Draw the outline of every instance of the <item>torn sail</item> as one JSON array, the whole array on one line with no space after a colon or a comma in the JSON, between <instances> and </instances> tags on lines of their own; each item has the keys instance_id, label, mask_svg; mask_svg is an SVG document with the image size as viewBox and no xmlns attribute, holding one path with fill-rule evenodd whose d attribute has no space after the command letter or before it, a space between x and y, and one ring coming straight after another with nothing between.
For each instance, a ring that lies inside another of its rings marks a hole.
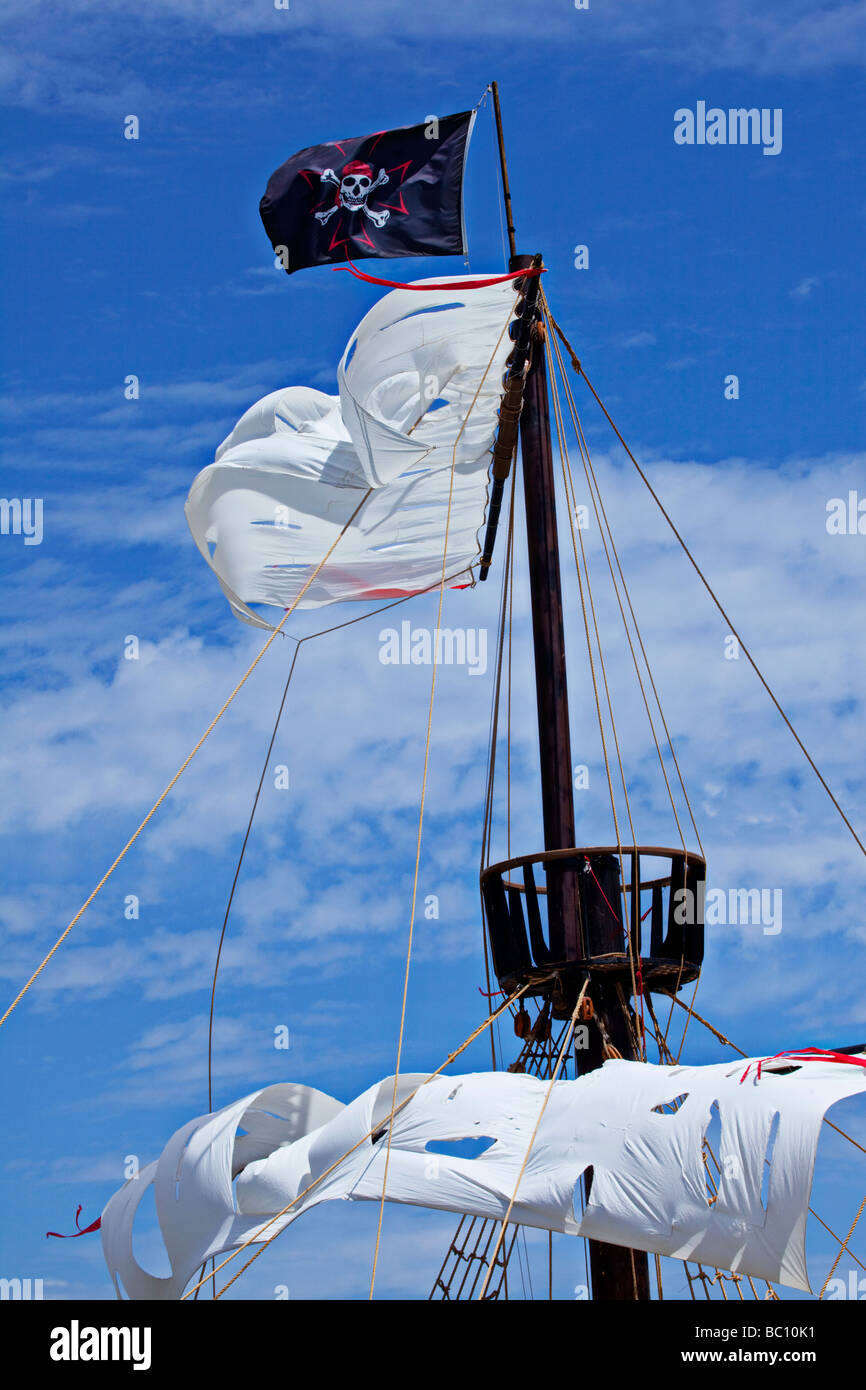
<instances>
[{"instance_id":1,"label":"torn sail","mask_svg":"<svg viewBox=\"0 0 866 1390\"><path fill-rule=\"evenodd\" d=\"M483 1217L503 1217L517 1188L512 1222L692 1260L810 1291L805 1258L805 1234L814 1165L823 1114L835 1102L866 1089L866 1067L859 1063L780 1059L744 1071L744 1061L692 1068L610 1060L598 1071L553 1085L529 1075L502 1073L400 1078L397 1104L411 1097L394 1119L387 1185L389 1201ZM102 1215L103 1250L117 1290L134 1299L178 1299L204 1260L252 1241L267 1240L317 1203L333 1199L380 1200L382 1193L388 1116L394 1088L390 1077L347 1105L300 1084L276 1084L182 1127L158 1159L113 1196ZM132 1231L138 1205L151 1182L172 1276L158 1279L140 1268L133 1255ZM702 1146L716 1106L720 1122L718 1192L710 1195L705 1181ZM430 1146L467 1138L494 1141L476 1158L448 1156ZM576 1183L589 1164L594 1172L590 1198L581 1216ZM518 1189L518 1178L536 1123L539 1127Z\"/></svg>"},{"instance_id":2,"label":"torn sail","mask_svg":"<svg viewBox=\"0 0 866 1390\"><path fill-rule=\"evenodd\" d=\"M517 298L512 281L457 292L430 278L425 291L396 290L388 294L364 317L348 344L338 368L338 397L305 387L289 387L266 396L247 411L191 486L185 513L198 548L213 569L237 617L269 627L248 605L290 606L369 488L373 490L298 607L317 607L334 602L398 597L432 586L441 579L452 462L454 467L445 577L463 573L477 558L487 499L489 452L495 437L505 364L511 345L507 330Z\"/></svg>"}]
</instances>

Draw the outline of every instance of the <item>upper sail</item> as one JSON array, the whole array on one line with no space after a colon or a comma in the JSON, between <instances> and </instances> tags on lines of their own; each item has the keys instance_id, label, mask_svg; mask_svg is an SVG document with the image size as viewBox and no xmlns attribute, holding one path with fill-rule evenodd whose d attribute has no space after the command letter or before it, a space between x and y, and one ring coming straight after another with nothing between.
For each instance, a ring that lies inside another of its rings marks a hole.
<instances>
[{"instance_id":1,"label":"upper sail","mask_svg":"<svg viewBox=\"0 0 866 1390\"><path fill-rule=\"evenodd\" d=\"M267 626L247 605L289 607L370 488L359 513L298 606L315 607L334 602L402 596L434 585L441 579L450 496L445 578L464 572L477 558L487 499L489 454L494 439L516 293L511 281L457 292L432 278L416 283L430 288L391 291L364 317L347 345L338 369L339 397L301 386L275 391L250 407L194 482L184 508L196 545L215 572L237 617Z\"/></svg>"}]
</instances>

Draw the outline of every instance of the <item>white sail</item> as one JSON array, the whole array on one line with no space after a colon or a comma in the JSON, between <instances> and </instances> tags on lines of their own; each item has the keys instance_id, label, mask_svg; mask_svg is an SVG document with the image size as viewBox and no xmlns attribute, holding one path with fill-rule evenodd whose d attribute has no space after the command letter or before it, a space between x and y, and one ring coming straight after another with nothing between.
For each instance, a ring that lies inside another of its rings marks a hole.
<instances>
[{"instance_id":1,"label":"white sail","mask_svg":"<svg viewBox=\"0 0 866 1390\"><path fill-rule=\"evenodd\" d=\"M503 1217L517 1188L511 1222L606 1241L731 1270L810 1292L805 1255L805 1232L814 1164L823 1116L830 1104L866 1089L866 1068L856 1063L781 1060L745 1071L746 1062L692 1067L611 1061L583 1078L556 1082L544 1108L549 1083L528 1075L493 1073L434 1078L401 1076L397 1102L412 1096L393 1124L387 1188L388 1201L482 1217ZM178 1299L206 1258L273 1236L314 1205L331 1199L379 1200L382 1193L386 1142L382 1126L392 1106L392 1077L369 1089L347 1106L305 1086L279 1083L190 1123L175 1134L158 1160L113 1196L102 1215L103 1248L116 1289L134 1299ZM151 1182L172 1275L160 1280L140 1268L132 1253L132 1230L138 1205ZM715 1103L720 1119L718 1193L708 1195L701 1152ZM493 1145L474 1159L436 1153L427 1146L462 1139L488 1139ZM578 1179L591 1164L594 1179L584 1215L576 1204ZM518 1189L519 1174L537 1124L538 1130ZM292 1202L291 1211L266 1224ZM662 1108L678 1100L674 1113Z\"/></svg>"},{"instance_id":2,"label":"white sail","mask_svg":"<svg viewBox=\"0 0 866 1390\"><path fill-rule=\"evenodd\" d=\"M247 411L194 482L186 504L186 516L198 548L214 570L237 617L266 626L248 606L254 602L288 608L369 489L374 490L299 606L314 607L340 601L397 597L429 587L441 579L452 462L454 471L446 565L447 577L463 572L477 558L487 499L489 454L495 435L505 362L511 346L506 329L516 303L511 281L460 292L441 287L434 278L418 282L429 289L392 291L365 316L348 344L338 369L339 396L292 386L264 397Z\"/></svg>"}]
</instances>

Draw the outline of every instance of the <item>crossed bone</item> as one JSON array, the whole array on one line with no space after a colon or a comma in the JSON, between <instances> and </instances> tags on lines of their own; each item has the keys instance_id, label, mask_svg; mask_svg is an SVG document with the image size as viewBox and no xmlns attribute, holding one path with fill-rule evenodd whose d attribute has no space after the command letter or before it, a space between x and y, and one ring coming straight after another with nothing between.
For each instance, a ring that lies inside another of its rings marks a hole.
<instances>
[{"instance_id":1,"label":"crossed bone","mask_svg":"<svg viewBox=\"0 0 866 1390\"><path fill-rule=\"evenodd\" d=\"M380 169L379 174L365 194L362 209L367 218L372 221L377 228L383 227L388 220L390 215L389 210L374 211L367 206L366 200L374 189L389 182L389 177L384 169ZM315 213L315 217L322 225L326 224L342 205L339 200L329 209ZM341 180L332 169L326 169L320 176L320 182L334 184L339 190L341 186Z\"/></svg>"}]
</instances>

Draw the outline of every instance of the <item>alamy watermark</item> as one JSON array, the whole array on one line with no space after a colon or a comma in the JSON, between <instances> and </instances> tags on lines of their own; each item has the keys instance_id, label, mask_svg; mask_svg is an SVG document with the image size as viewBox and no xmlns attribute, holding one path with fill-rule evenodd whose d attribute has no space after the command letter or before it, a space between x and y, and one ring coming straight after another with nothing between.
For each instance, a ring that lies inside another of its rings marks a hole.
<instances>
[{"instance_id":1,"label":"alamy watermark","mask_svg":"<svg viewBox=\"0 0 866 1390\"><path fill-rule=\"evenodd\" d=\"M40 545L43 538L43 499L39 498L0 498L0 535L24 536L24 545Z\"/></svg>"},{"instance_id":2,"label":"alamy watermark","mask_svg":"<svg viewBox=\"0 0 866 1390\"><path fill-rule=\"evenodd\" d=\"M686 887L675 891L673 919L679 925L692 925L701 920L708 926L726 925L761 926L764 935L778 935L782 929L782 890L765 888L706 889L705 883L700 883L696 893Z\"/></svg>"},{"instance_id":3,"label":"alamy watermark","mask_svg":"<svg viewBox=\"0 0 866 1390\"><path fill-rule=\"evenodd\" d=\"M23 1301L34 1300L43 1300L44 1296L43 1287L44 1282L42 1278L8 1278L2 1277L0 1281L0 1300L19 1300Z\"/></svg>"},{"instance_id":4,"label":"alamy watermark","mask_svg":"<svg viewBox=\"0 0 866 1390\"><path fill-rule=\"evenodd\" d=\"M399 630L392 628L382 630L379 635L379 660L382 664L405 665L466 665L470 676L485 675L487 668L487 628L430 629L413 627L409 621L403 621Z\"/></svg>"},{"instance_id":5,"label":"alamy watermark","mask_svg":"<svg viewBox=\"0 0 866 1390\"><path fill-rule=\"evenodd\" d=\"M857 1271L850 1269L847 1273L847 1280L840 1277L830 1278L824 1296L827 1300L836 1301L840 1300L861 1301L866 1300L866 1277L859 1276Z\"/></svg>"},{"instance_id":6,"label":"alamy watermark","mask_svg":"<svg viewBox=\"0 0 866 1390\"><path fill-rule=\"evenodd\" d=\"M763 155L778 155L782 149L782 108L708 108L705 101L698 100L694 112L689 108L678 108L674 114L674 141L680 145L763 145Z\"/></svg>"},{"instance_id":7,"label":"alamy watermark","mask_svg":"<svg viewBox=\"0 0 866 1390\"><path fill-rule=\"evenodd\" d=\"M827 533L831 535L866 535L866 497L860 498L856 490L849 490L847 500L842 498L832 498L827 501L826 506L827 515L825 524Z\"/></svg>"},{"instance_id":8,"label":"alamy watermark","mask_svg":"<svg viewBox=\"0 0 866 1390\"><path fill-rule=\"evenodd\" d=\"M151 1365L152 1328L148 1327L133 1327L81 1326L77 1319L73 1319L69 1326L58 1326L52 1329L49 1356L53 1361L120 1361L131 1362L134 1370L148 1370Z\"/></svg>"}]
</instances>

